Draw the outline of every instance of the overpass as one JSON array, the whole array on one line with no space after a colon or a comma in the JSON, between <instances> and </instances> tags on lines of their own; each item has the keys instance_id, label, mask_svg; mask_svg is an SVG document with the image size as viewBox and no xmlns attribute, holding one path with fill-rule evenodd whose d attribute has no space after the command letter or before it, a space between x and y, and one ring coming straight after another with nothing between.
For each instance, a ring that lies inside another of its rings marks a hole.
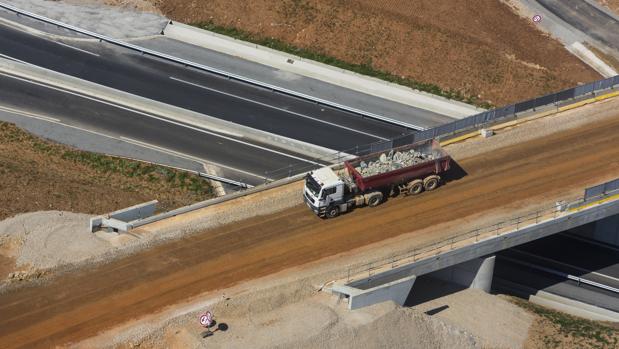
<instances>
[{"instance_id":1,"label":"overpass","mask_svg":"<svg viewBox=\"0 0 619 349\"><path fill-rule=\"evenodd\" d=\"M619 214L619 179L601 185L612 186L612 190L604 191L599 195L587 197L571 202L559 202L553 207L534 211L507 221L476 229L427 246L420 246L412 250L386 260L381 263L377 261L365 266L363 271L351 275L350 270L346 278L336 280L328 287L330 291L347 299L349 309L356 309L388 300L404 305L411 292L415 292L414 284L417 277L428 274L440 279L489 292L492 285L496 252L505 250L561 232L611 217ZM613 280L602 283L567 274L566 278L614 293L619 295L619 283ZM613 243L619 246L616 241L618 236L616 230L593 234L597 240ZM619 321L619 313L602 317L602 319Z\"/></svg>"},{"instance_id":2,"label":"overpass","mask_svg":"<svg viewBox=\"0 0 619 349\"><path fill-rule=\"evenodd\" d=\"M134 234L154 234L191 227L202 231L113 261L60 274L42 286L32 285L6 290L0 297L0 346L6 348L47 346L77 341L135 318L152 313L212 290L221 290L241 282L325 259L344 278L349 267L362 267L369 260L384 260L398 252L409 251L432 243L451 242L454 237L481 226L488 226L546 208L551 208L563 213L556 218L571 223L570 215L553 207L557 201L572 201L581 197L585 188L616 178L619 174L619 99L615 98L541 118L510 124L488 139L473 138L446 146L457 165L447 183L437 191L412 198L394 198L376 208L364 208L332 220L321 221L300 203L301 182L295 182L247 195L142 227ZM572 214L593 220L585 209ZM528 235L519 225L515 234ZM538 218L538 224L548 224L543 216ZM501 229L500 238L510 233ZM478 235L477 241L491 241ZM474 246L474 237L465 241ZM492 253L486 250L475 253Z\"/></svg>"}]
</instances>

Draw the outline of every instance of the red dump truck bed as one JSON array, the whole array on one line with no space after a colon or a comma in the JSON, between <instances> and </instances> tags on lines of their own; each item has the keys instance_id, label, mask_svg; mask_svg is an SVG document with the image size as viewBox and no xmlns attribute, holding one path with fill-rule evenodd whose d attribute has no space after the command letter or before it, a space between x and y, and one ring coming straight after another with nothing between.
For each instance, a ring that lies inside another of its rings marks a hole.
<instances>
[{"instance_id":1,"label":"red dump truck bed","mask_svg":"<svg viewBox=\"0 0 619 349\"><path fill-rule=\"evenodd\" d=\"M397 184L405 183L417 178L422 179L432 174L439 174L448 170L450 166L451 157L442 149L437 141L432 139L432 140L423 141L400 147L387 151L370 154L350 161L346 161L345 164L349 174L361 192L372 189L378 189ZM415 160L411 159L412 154L423 154L411 165L405 166ZM401 161L396 161L399 159L404 159Z\"/></svg>"}]
</instances>

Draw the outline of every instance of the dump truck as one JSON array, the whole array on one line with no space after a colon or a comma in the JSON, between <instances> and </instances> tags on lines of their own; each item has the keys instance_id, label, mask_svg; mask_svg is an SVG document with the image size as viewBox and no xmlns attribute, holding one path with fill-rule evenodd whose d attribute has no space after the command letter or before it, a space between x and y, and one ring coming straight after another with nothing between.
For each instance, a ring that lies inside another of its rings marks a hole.
<instances>
[{"instance_id":1,"label":"dump truck","mask_svg":"<svg viewBox=\"0 0 619 349\"><path fill-rule=\"evenodd\" d=\"M440 146L438 142L432 139L392 149L388 151L374 153L345 162L343 168L335 170L331 167L324 167L306 174L303 198L308 207L321 218L332 218L360 206L376 207L389 196L396 196L400 194L411 195L417 195L425 191L431 191L435 189L442 183L441 174L449 170L451 158Z\"/></svg>"}]
</instances>

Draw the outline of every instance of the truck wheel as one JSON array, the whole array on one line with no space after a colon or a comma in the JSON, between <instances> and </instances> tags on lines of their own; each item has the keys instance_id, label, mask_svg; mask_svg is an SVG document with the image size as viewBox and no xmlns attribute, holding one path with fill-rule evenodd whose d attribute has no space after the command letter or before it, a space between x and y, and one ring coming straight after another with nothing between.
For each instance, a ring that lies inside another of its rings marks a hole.
<instances>
[{"instance_id":1,"label":"truck wheel","mask_svg":"<svg viewBox=\"0 0 619 349\"><path fill-rule=\"evenodd\" d=\"M370 207L375 207L379 205L382 201L383 197L383 194L379 192L375 192L377 193L373 193L367 200L367 205Z\"/></svg>"},{"instance_id":2,"label":"truck wheel","mask_svg":"<svg viewBox=\"0 0 619 349\"><path fill-rule=\"evenodd\" d=\"M330 206L326 211L326 217L329 218L334 218L338 216L340 212L339 206Z\"/></svg>"},{"instance_id":3,"label":"truck wheel","mask_svg":"<svg viewBox=\"0 0 619 349\"><path fill-rule=\"evenodd\" d=\"M423 191L424 187L423 181L418 179L411 182L407 185L407 191L409 195L415 195L419 194Z\"/></svg>"},{"instance_id":4,"label":"truck wheel","mask_svg":"<svg viewBox=\"0 0 619 349\"><path fill-rule=\"evenodd\" d=\"M435 189L439 186L440 177L435 175L431 176L430 176L424 179L424 189L427 191L431 191Z\"/></svg>"}]
</instances>

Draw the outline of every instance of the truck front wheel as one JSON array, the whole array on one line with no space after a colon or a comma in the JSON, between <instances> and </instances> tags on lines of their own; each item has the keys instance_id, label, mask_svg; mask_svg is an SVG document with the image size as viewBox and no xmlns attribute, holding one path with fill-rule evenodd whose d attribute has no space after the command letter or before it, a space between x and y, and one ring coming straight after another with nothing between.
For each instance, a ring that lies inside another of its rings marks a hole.
<instances>
[{"instance_id":1,"label":"truck front wheel","mask_svg":"<svg viewBox=\"0 0 619 349\"><path fill-rule=\"evenodd\" d=\"M367 196L367 205L370 207L375 207L379 205L382 202L383 198L383 194L380 192L375 192Z\"/></svg>"},{"instance_id":2,"label":"truck front wheel","mask_svg":"<svg viewBox=\"0 0 619 349\"><path fill-rule=\"evenodd\" d=\"M326 217L329 218L334 218L338 216L340 212L340 210L338 206L330 206L326 211Z\"/></svg>"}]
</instances>

